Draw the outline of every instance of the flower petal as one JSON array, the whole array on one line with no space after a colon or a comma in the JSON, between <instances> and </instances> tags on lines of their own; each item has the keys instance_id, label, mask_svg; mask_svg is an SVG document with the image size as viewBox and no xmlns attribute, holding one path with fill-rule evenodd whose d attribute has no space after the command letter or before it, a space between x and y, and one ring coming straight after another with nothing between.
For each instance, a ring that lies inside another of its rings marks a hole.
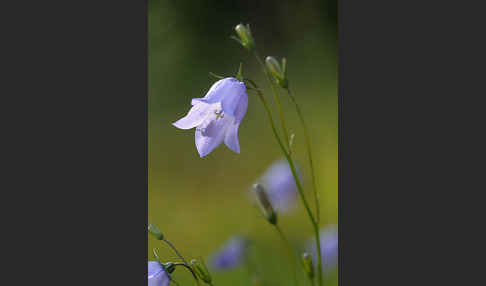
<instances>
[{"instance_id":1,"label":"flower petal","mask_svg":"<svg viewBox=\"0 0 486 286\"><path fill-rule=\"evenodd\" d=\"M201 125L201 128L197 128L195 134L195 141L198 152L202 158L207 155L211 152L218 146L222 143L225 137L226 130L229 125L231 125L234 120L231 116L226 116L223 118L215 119L211 119L209 123L206 122Z\"/></svg>"},{"instance_id":2,"label":"flower petal","mask_svg":"<svg viewBox=\"0 0 486 286\"><path fill-rule=\"evenodd\" d=\"M156 276L162 271L164 270L163 268L158 262L154 261L149 261L148 264L148 277L149 279Z\"/></svg>"},{"instance_id":3,"label":"flower petal","mask_svg":"<svg viewBox=\"0 0 486 286\"><path fill-rule=\"evenodd\" d=\"M223 111L231 116L235 116L235 111L239 105L242 97L247 97L246 91L246 87L243 82L241 82L232 77L228 77L217 82L213 85L204 98L192 98L191 104L195 105L199 102L202 102L210 104L221 102Z\"/></svg>"},{"instance_id":4,"label":"flower petal","mask_svg":"<svg viewBox=\"0 0 486 286\"><path fill-rule=\"evenodd\" d=\"M234 152L239 154L240 152L240 147L239 143L238 136L239 123L235 122L228 127L226 132L224 142L226 146Z\"/></svg>"},{"instance_id":5,"label":"flower petal","mask_svg":"<svg viewBox=\"0 0 486 286\"><path fill-rule=\"evenodd\" d=\"M190 110L186 116L177 121L173 123L174 126L180 129L190 129L195 127L199 125L206 119L209 114L211 110L210 105L203 103L198 103L193 106Z\"/></svg>"},{"instance_id":6,"label":"flower petal","mask_svg":"<svg viewBox=\"0 0 486 286\"><path fill-rule=\"evenodd\" d=\"M148 286L168 286L170 283L170 279L165 269L157 262L153 261L149 261L148 264Z\"/></svg>"},{"instance_id":7,"label":"flower petal","mask_svg":"<svg viewBox=\"0 0 486 286\"><path fill-rule=\"evenodd\" d=\"M221 103L223 111L226 113L236 117L235 112L239 108L240 104L244 104L246 97L246 106L248 102L245 84L236 80L235 80L231 89L227 91ZM246 113L246 107L245 110Z\"/></svg>"},{"instance_id":8,"label":"flower petal","mask_svg":"<svg viewBox=\"0 0 486 286\"><path fill-rule=\"evenodd\" d=\"M245 92L240 96L238 104L234 112L234 116L236 120L237 123L240 123L247 111L248 105L248 97L246 93L246 89L245 88Z\"/></svg>"},{"instance_id":9,"label":"flower petal","mask_svg":"<svg viewBox=\"0 0 486 286\"><path fill-rule=\"evenodd\" d=\"M214 83L206 94L203 98L196 98L192 99L191 104L194 104L193 105L197 102L203 102L207 103L212 104L212 103L221 102L226 90L231 89L232 85L234 78L229 77L220 80Z\"/></svg>"}]
</instances>

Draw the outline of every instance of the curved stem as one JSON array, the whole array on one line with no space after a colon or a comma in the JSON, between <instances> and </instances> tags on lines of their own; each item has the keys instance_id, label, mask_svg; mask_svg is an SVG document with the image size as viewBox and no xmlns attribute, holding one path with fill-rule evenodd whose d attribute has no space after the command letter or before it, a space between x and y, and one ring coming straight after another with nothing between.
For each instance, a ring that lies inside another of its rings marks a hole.
<instances>
[{"instance_id":1,"label":"curved stem","mask_svg":"<svg viewBox=\"0 0 486 286\"><path fill-rule=\"evenodd\" d=\"M182 266L184 267L191 272L192 275L196 281L197 285L200 286L200 284L199 280L191 267L185 263L182 263L178 262L173 264L176 266Z\"/></svg>"},{"instance_id":2,"label":"curved stem","mask_svg":"<svg viewBox=\"0 0 486 286\"><path fill-rule=\"evenodd\" d=\"M307 126L305 123L303 115L299 106L293 94L289 88L286 89L291 100L294 104L300 121L303 127L307 150L309 163L310 165L311 173L314 195L316 212L315 227L317 227L316 232L317 233L319 232L318 228L320 221L320 201L319 196L317 190L316 181L311 149L310 138ZM319 285L322 285L322 265L320 249L320 242L315 242L318 250L318 260L319 258L317 269L318 273ZM316 234L316 240L319 240L319 236Z\"/></svg>"},{"instance_id":3,"label":"curved stem","mask_svg":"<svg viewBox=\"0 0 486 286\"><path fill-rule=\"evenodd\" d=\"M316 239L317 259L317 265L318 281L318 285L321 286L322 286L323 282L322 265L321 249L320 242L320 238L319 227L317 223L315 221L314 224L314 230Z\"/></svg>"},{"instance_id":4,"label":"curved stem","mask_svg":"<svg viewBox=\"0 0 486 286\"><path fill-rule=\"evenodd\" d=\"M271 76L262 60L260 58L256 50L255 50L254 54L256 59L262 67L265 74L269 82L276 101L278 112L279 110L280 120L282 127L284 138L287 145L288 151L290 154L290 144L289 137L282 110L279 95L276 87L274 82L272 80Z\"/></svg>"},{"instance_id":5,"label":"curved stem","mask_svg":"<svg viewBox=\"0 0 486 286\"><path fill-rule=\"evenodd\" d=\"M298 116L302 126L303 126L304 134L308 156L311 172L315 202L316 214L316 221L319 225L320 219L320 205L319 201L320 201L317 189L315 174L312 157L310 138L307 126L305 123L303 115L300 108L291 91L290 88L286 88L287 92L291 100L295 106Z\"/></svg>"},{"instance_id":6,"label":"curved stem","mask_svg":"<svg viewBox=\"0 0 486 286\"><path fill-rule=\"evenodd\" d=\"M259 98L264 106L271 125L272 130L277 141L284 155L287 160L296 183L299 194L304 206L313 226L314 234L316 239L317 259L318 285L322 286L322 262L321 258L320 237L319 228L318 224L314 218L304 194L303 188L301 184L298 176L292 158L286 150L277 132L270 109L262 93L259 89L256 89Z\"/></svg>"},{"instance_id":7,"label":"curved stem","mask_svg":"<svg viewBox=\"0 0 486 286\"><path fill-rule=\"evenodd\" d=\"M165 239L162 240L169 245L169 246L177 255L184 263L184 264L188 265L187 261L182 257L184 256L182 256L171 242Z\"/></svg>"},{"instance_id":8,"label":"curved stem","mask_svg":"<svg viewBox=\"0 0 486 286\"><path fill-rule=\"evenodd\" d=\"M275 227L277 230L284 243L288 257L291 262L291 267L292 267L295 284L296 285L298 285L297 275L295 261L294 257L292 254L290 243L286 237L283 232L278 225L277 223L275 226Z\"/></svg>"}]
</instances>

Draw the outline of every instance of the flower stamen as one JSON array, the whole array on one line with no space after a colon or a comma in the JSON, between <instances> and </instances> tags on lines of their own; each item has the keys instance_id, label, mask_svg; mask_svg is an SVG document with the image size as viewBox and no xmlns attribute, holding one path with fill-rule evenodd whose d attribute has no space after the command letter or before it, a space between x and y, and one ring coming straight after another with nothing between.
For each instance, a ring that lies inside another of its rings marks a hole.
<instances>
[{"instance_id":1,"label":"flower stamen","mask_svg":"<svg viewBox=\"0 0 486 286\"><path fill-rule=\"evenodd\" d=\"M214 112L216 115L216 120L220 118L224 118L224 113L221 109L220 111L215 110Z\"/></svg>"}]
</instances>

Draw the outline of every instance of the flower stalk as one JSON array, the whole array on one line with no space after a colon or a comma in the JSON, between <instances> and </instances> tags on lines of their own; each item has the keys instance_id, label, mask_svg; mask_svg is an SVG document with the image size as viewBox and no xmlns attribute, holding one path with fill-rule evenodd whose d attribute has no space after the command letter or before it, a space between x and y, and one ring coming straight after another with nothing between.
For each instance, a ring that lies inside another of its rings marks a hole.
<instances>
[{"instance_id":1,"label":"flower stalk","mask_svg":"<svg viewBox=\"0 0 486 286\"><path fill-rule=\"evenodd\" d=\"M195 280L198 286L200 286L200 282L196 274L192 268L188 265L186 263L182 263L178 262L173 264L175 265L173 266L182 266L190 272Z\"/></svg>"},{"instance_id":2,"label":"flower stalk","mask_svg":"<svg viewBox=\"0 0 486 286\"><path fill-rule=\"evenodd\" d=\"M303 188L300 182L293 160L289 153L286 149L277 131L273 118L272 113L261 91L256 84L255 84L250 81L246 81L254 85L254 89L257 93L258 97L264 106L265 109L270 122L271 127L275 137L288 163L296 183L299 194L308 215L312 224L316 241L317 256L317 260L318 285L322 286L322 265L321 254L320 239L319 226L318 222L315 218L305 197Z\"/></svg>"},{"instance_id":3,"label":"flower stalk","mask_svg":"<svg viewBox=\"0 0 486 286\"><path fill-rule=\"evenodd\" d=\"M164 239L161 240L165 242L165 243L169 245L169 246L183 262L184 264L188 265L187 261L184 258L175 247L171 242L164 238Z\"/></svg>"},{"instance_id":4,"label":"flower stalk","mask_svg":"<svg viewBox=\"0 0 486 286\"><path fill-rule=\"evenodd\" d=\"M284 152L290 153L290 141L283 113L281 106L280 99L277 89L274 83L271 78L271 75L267 67L263 62L260 57L256 49L253 53L256 59L261 66L265 75L266 75L267 79L269 82L274 96L278 111L279 111L280 121L282 126L282 130L286 145L288 149Z\"/></svg>"},{"instance_id":5,"label":"flower stalk","mask_svg":"<svg viewBox=\"0 0 486 286\"><path fill-rule=\"evenodd\" d=\"M291 266L293 271L294 281L295 279L295 285L298 285L298 281L297 277L295 260L293 255L292 253L291 246L288 240L283 232L280 227L276 224L274 225L281 238L284 243L285 247L288 257L291 262Z\"/></svg>"},{"instance_id":6,"label":"flower stalk","mask_svg":"<svg viewBox=\"0 0 486 286\"><path fill-rule=\"evenodd\" d=\"M292 253L290 244L283 232L277 223L278 222L277 218L277 214L265 190L261 184L253 184L253 190L256 196L256 200L258 204L263 215L268 222L275 227L281 238L284 244L285 249L291 264L294 280L296 286L298 285L295 262Z\"/></svg>"},{"instance_id":7,"label":"flower stalk","mask_svg":"<svg viewBox=\"0 0 486 286\"><path fill-rule=\"evenodd\" d=\"M317 186L316 182L314 166L312 156L311 146L310 141L310 137L307 126L304 119L302 112L293 94L288 86L287 86L286 90L291 100L294 105L298 115L298 117L303 128L307 151L309 164L310 165L313 190L315 202L316 214L316 221L319 225L320 219L320 199L317 190Z\"/></svg>"}]
</instances>

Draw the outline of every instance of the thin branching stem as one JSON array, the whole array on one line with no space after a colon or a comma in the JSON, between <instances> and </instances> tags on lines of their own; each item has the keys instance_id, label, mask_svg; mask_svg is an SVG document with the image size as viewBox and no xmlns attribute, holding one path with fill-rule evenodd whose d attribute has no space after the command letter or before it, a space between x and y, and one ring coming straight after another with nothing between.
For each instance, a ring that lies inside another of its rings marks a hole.
<instances>
[{"instance_id":1,"label":"thin branching stem","mask_svg":"<svg viewBox=\"0 0 486 286\"><path fill-rule=\"evenodd\" d=\"M279 111L281 126L282 124L282 129L286 145L288 149L288 152L290 152L290 141L285 121L280 101L280 99L277 88L276 88L275 84L272 79L270 74L267 69L267 68L259 56L259 55L255 49L254 53L255 57L261 66L270 84L274 96L278 111Z\"/></svg>"},{"instance_id":2,"label":"thin branching stem","mask_svg":"<svg viewBox=\"0 0 486 286\"><path fill-rule=\"evenodd\" d=\"M291 246L288 240L283 232L280 227L276 223L275 227L281 238L284 243L289 260L290 260L294 278L295 284L296 285L298 285L297 273L294 255L292 253Z\"/></svg>"},{"instance_id":3,"label":"thin branching stem","mask_svg":"<svg viewBox=\"0 0 486 286\"><path fill-rule=\"evenodd\" d=\"M182 263L178 262L173 264L176 266L182 266L186 268L186 269L190 271L198 286L200 286L200 282L197 276L191 267L185 263Z\"/></svg>"},{"instance_id":4,"label":"thin branching stem","mask_svg":"<svg viewBox=\"0 0 486 286\"><path fill-rule=\"evenodd\" d=\"M322 265L321 254L320 239L319 226L313 214L305 197L303 188L301 184L292 158L286 150L284 145L277 132L271 111L262 93L256 85L256 93L264 106L271 125L272 130L277 141L284 155L287 160L292 173L296 183L299 194L308 215L312 224L316 241L317 258L318 262L317 270L318 276L318 285L322 286Z\"/></svg>"},{"instance_id":5,"label":"thin branching stem","mask_svg":"<svg viewBox=\"0 0 486 286\"><path fill-rule=\"evenodd\" d=\"M307 151L311 172L312 181L316 212L315 221L315 225L319 228L320 218L320 200L319 195L317 189L315 173L313 161L310 141L310 137L307 126L304 119L302 112L293 94L289 88L287 88L288 95L295 106L299 119L303 128ZM319 250L318 254L319 258L317 265L318 269L318 273L319 285L322 285L322 263L320 255L320 241L316 241L317 245L319 245L318 250ZM315 239L318 239L317 235Z\"/></svg>"},{"instance_id":6,"label":"thin branching stem","mask_svg":"<svg viewBox=\"0 0 486 286\"><path fill-rule=\"evenodd\" d=\"M303 115L299 106L294 96L290 89L291 88L286 88L288 94L291 100L295 106L299 119L303 128L306 145L311 172L312 181L315 201L316 214L315 218L318 225L320 221L320 201L317 189L315 174L310 141L310 137L306 123L305 123Z\"/></svg>"},{"instance_id":7,"label":"thin branching stem","mask_svg":"<svg viewBox=\"0 0 486 286\"><path fill-rule=\"evenodd\" d=\"M169 246L177 255L186 265L188 265L187 261L184 258L175 247L171 242L165 239L162 240L169 245Z\"/></svg>"}]
</instances>

